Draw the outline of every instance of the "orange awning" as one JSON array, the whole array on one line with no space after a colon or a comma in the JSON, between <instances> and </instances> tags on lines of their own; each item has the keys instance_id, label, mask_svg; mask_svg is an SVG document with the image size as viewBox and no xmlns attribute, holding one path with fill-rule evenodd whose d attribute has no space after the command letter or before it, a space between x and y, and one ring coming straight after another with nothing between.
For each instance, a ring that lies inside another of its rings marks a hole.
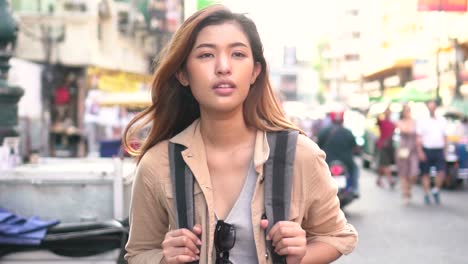
<instances>
[{"instance_id":1,"label":"orange awning","mask_svg":"<svg viewBox=\"0 0 468 264\"><path fill-rule=\"evenodd\" d=\"M377 70L373 72L363 76L363 80L366 81L372 81L386 78L397 74L399 70L412 68L413 63L413 59L407 59L401 59L397 60L392 64L386 67Z\"/></svg>"}]
</instances>

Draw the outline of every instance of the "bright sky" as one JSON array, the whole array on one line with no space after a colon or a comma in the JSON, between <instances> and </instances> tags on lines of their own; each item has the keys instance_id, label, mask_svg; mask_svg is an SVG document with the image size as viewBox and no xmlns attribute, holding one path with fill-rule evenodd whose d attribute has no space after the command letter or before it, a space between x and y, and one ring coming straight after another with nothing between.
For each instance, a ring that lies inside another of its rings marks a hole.
<instances>
[{"instance_id":1,"label":"bright sky","mask_svg":"<svg viewBox=\"0 0 468 264\"><path fill-rule=\"evenodd\" d=\"M264 0L224 0L221 2L236 12L245 12L253 19L256 24L265 48L265 52L267 57L274 60L282 60L282 52L285 45L297 46L297 56L301 59L311 59L315 51L315 45L318 38L331 27L334 20L329 18L332 13L335 0L324 1L322 0L290 0L286 1Z\"/></svg>"}]
</instances>

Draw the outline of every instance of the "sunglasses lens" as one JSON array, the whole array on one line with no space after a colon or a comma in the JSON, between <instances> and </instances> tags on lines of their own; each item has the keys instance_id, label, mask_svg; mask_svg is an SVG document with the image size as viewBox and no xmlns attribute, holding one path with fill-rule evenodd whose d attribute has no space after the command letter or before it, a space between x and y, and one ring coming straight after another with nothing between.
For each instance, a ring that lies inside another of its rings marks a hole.
<instances>
[{"instance_id":1,"label":"sunglasses lens","mask_svg":"<svg viewBox=\"0 0 468 264\"><path fill-rule=\"evenodd\" d=\"M232 249L235 243L236 237L235 229L233 225L228 224L221 220L219 220L216 226L215 235L215 246L217 250L222 252L231 250Z\"/></svg>"},{"instance_id":2,"label":"sunglasses lens","mask_svg":"<svg viewBox=\"0 0 468 264\"><path fill-rule=\"evenodd\" d=\"M217 258L216 260L216 264L231 264L233 263L229 260L224 258Z\"/></svg>"}]
</instances>

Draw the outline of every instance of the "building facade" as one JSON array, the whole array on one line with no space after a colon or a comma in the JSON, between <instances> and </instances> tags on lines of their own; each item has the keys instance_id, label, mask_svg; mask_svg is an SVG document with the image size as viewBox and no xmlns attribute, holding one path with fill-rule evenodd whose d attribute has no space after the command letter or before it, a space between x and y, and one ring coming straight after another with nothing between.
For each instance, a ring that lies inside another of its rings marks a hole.
<instances>
[{"instance_id":1,"label":"building facade","mask_svg":"<svg viewBox=\"0 0 468 264\"><path fill-rule=\"evenodd\" d=\"M15 52L18 59L35 63L42 68L40 79L41 79L40 96L37 100L42 109L40 119L32 121L42 123L40 145L39 153L46 156L84 156L89 145L86 141L87 134L85 120L87 110L85 102L89 96L89 90L98 90L104 93L112 93L127 92L148 95L140 92L147 89L153 67L154 59L172 34L183 20L183 1L175 0L44 0L37 1L24 0L9 0L18 23L19 31ZM117 101L115 107L120 107Z\"/></svg>"}]
</instances>

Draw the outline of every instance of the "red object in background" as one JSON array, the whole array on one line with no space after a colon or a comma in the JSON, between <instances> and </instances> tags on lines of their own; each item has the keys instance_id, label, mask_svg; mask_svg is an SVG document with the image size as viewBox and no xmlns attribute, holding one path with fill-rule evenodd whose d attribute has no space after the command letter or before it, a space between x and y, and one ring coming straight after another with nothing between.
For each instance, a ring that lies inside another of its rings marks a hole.
<instances>
[{"instance_id":1,"label":"red object in background","mask_svg":"<svg viewBox=\"0 0 468 264\"><path fill-rule=\"evenodd\" d=\"M343 121L344 117L344 112L340 111L338 112L330 112L330 119L333 121Z\"/></svg>"},{"instance_id":2,"label":"red object in background","mask_svg":"<svg viewBox=\"0 0 468 264\"><path fill-rule=\"evenodd\" d=\"M70 99L70 95L68 87L64 86L60 86L55 89L55 95L54 93L55 103L57 105L63 105L68 104Z\"/></svg>"},{"instance_id":3,"label":"red object in background","mask_svg":"<svg viewBox=\"0 0 468 264\"><path fill-rule=\"evenodd\" d=\"M436 11L457 12L466 12L467 10L467 0L418 0L418 11Z\"/></svg>"},{"instance_id":4,"label":"red object in background","mask_svg":"<svg viewBox=\"0 0 468 264\"><path fill-rule=\"evenodd\" d=\"M460 78L464 83L468 83L468 70L466 71L464 71L460 72Z\"/></svg>"},{"instance_id":5,"label":"red object in background","mask_svg":"<svg viewBox=\"0 0 468 264\"><path fill-rule=\"evenodd\" d=\"M386 144L393 144L391 140L395 129L396 128L395 124L391 121L387 119L379 119L377 123L379 127L380 132L380 136L377 141L376 144L379 149L386 147Z\"/></svg>"},{"instance_id":6,"label":"red object in background","mask_svg":"<svg viewBox=\"0 0 468 264\"><path fill-rule=\"evenodd\" d=\"M339 176L343 174L344 170L342 166L338 165L333 165L330 169L331 175L334 176Z\"/></svg>"}]
</instances>

